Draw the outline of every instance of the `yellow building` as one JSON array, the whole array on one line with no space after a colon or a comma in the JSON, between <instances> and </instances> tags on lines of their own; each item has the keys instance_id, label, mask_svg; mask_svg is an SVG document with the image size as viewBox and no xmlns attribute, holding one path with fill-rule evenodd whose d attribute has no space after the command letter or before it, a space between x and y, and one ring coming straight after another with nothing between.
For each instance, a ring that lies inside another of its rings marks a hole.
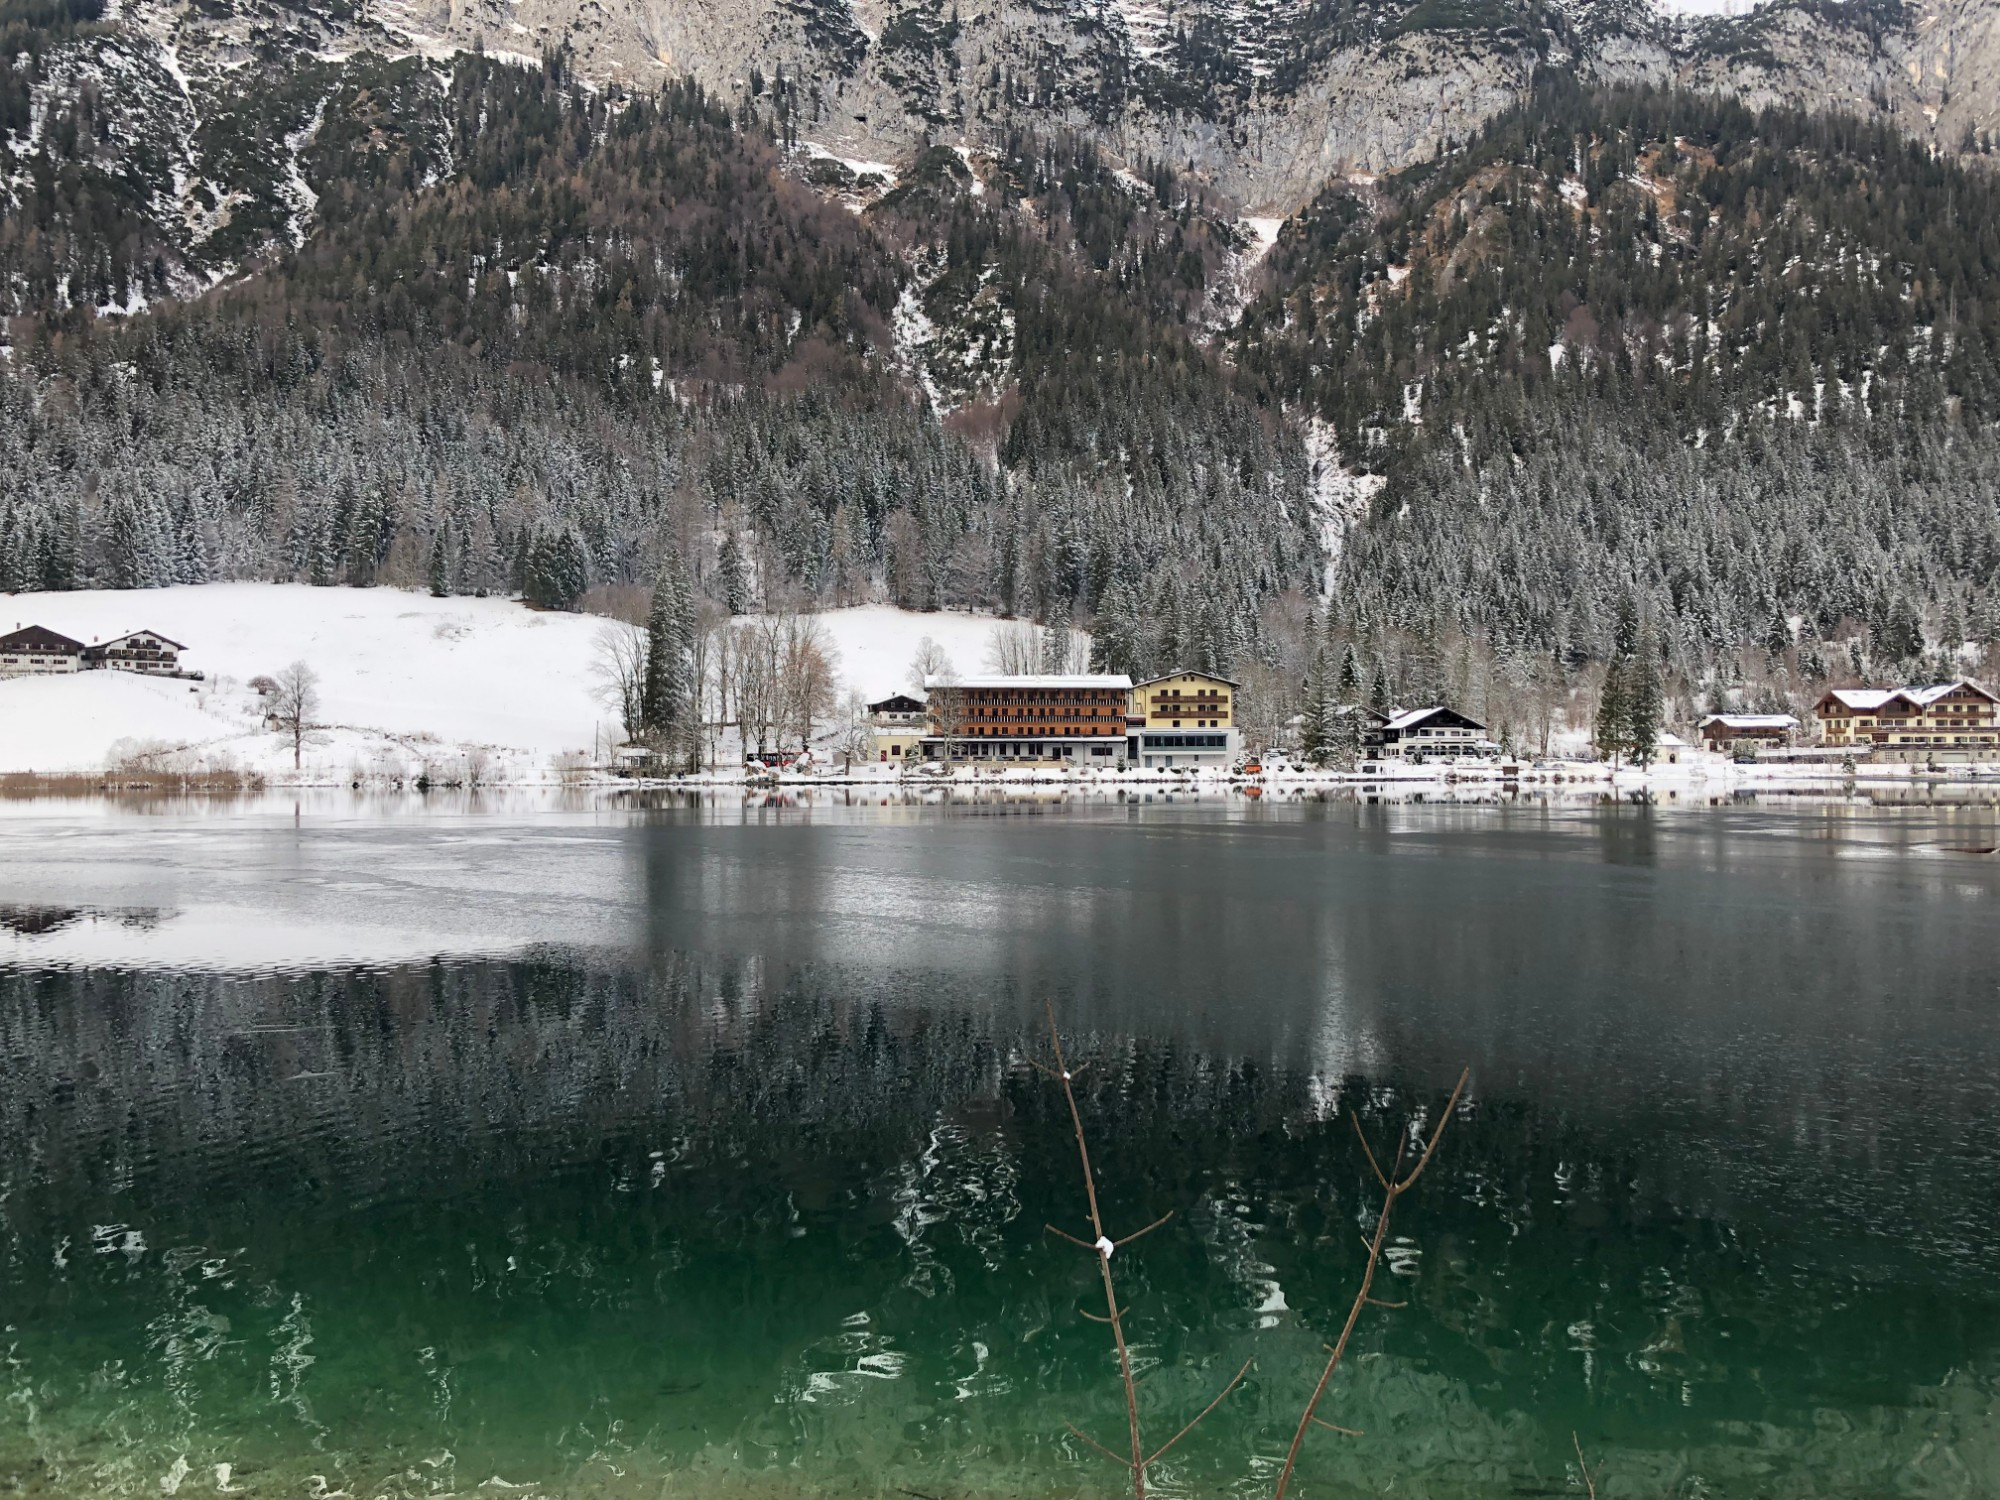
<instances>
[{"instance_id":1,"label":"yellow building","mask_svg":"<svg viewBox=\"0 0 2000 1500\"><path fill-rule=\"evenodd\" d=\"M1963 679L1956 683L1892 689L1834 689L1827 692L1815 708L1823 727L1823 741L1827 746L1879 748L1888 751L1945 751L1990 754L2000 747L2000 699L1976 683Z\"/></svg>"},{"instance_id":2,"label":"yellow building","mask_svg":"<svg viewBox=\"0 0 2000 1500\"><path fill-rule=\"evenodd\" d=\"M909 759L920 758L920 749L926 726L927 713L925 701L906 695L898 694L868 705L872 747L878 763L900 764Z\"/></svg>"},{"instance_id":3,"label":"yellow building","mask_svg":"<svg viewBox=\"0 0 2000 1500\"><path fill-rule=\"evenodd\" d=\"M1234 705L1239 683L1213 674L1181 671L1141 681L1133 687L1128 731L1133 743L1129 751L1131 763L1146 769L1212 768L1227 769L1234 763L1240 745L1234 721Z\"/></svg>"}]
</instances>

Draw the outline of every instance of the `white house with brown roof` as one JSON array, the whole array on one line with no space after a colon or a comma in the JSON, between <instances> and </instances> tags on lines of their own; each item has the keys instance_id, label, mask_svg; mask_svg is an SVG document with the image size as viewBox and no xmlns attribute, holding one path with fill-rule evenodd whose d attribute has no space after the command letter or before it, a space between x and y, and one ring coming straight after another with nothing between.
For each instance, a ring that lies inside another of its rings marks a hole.
<instances>
[{"instance_id":1,"label":"white house with brown roof","mask_svg":"<svg viewBox=\"0 0 2000 1500\"><path fill-rule=\"evenodd\" d=\"M0 677L75 673L81 669L85 647L82 643L41 626L30 625L0 636Z\"/></svg>"},{"instance_id":2,"label":"white house with brown roof","mask_svg":"<svg viewBox=\"0 0 2000 1500\"><path fill-rule=\"evenodd\" d=\"M1705 716L1698 725L1698 734L1704 747L1715 752L1730 752L1740 744L1776 748L1788 744L1800 728L1799 719L1789 714L1718 713Z\"/></svg>"},{"instance_id":3,"label":"white house with brown roof","mask_svg":"<svg viewBox=\"0 0 2000 1500\"><path fill-rule=\"evenodd\" d=\"M84 648L83 664L86 669L108 669L153 674L171 673L178 670L178 654L186 647L154 631L140 630Z\"/></svg>"}]
</instances>

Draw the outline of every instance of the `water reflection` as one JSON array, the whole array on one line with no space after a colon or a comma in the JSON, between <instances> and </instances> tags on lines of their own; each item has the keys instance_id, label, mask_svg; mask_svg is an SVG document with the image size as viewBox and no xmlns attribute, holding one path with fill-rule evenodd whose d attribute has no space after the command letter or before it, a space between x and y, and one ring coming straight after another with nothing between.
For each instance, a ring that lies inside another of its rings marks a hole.
<instances>
[{"instance_id":1,"label":"water reflection","mask_svg":"<svg viewBox=\"0 0 2000 1500\"><path fill-rule=\"evenodd\" d=\"M7 1346L0 1483L48 1495L501 1493L489 1480L551 1494L1113 1494L1117 1479L1063 1432L1118 1428L1101 1331L1075 1317L1093 1273L1040 1225L1077 1219L1061 1100L1028 1065L1045 996L1094 1065L1084 1085L1110 1212L1128 1224L1176 1210L1125 1282L1161 1423L1255 1356L1253 1380L1161 1479L1166 1493L1258 1493L1351 1287L1372 1194L1343 1114L1388 1134L1471 1060L1477 1081L1447 1151L1399 1222L1390 1275L1412 1306L1370 1323L1332 1416L1370 1436L1313 1448L1313 1493L1571 1493L1574 1431L1619 1493L1741 1495L1991 1494L2000 1483L2000 1204L2000 1029L1991 945L1990 812L1510 807L1340 801L1279 810L1223 804L558 813L539 820L157 825L152 839L40 830L35 871L0 863L16 941L62 940L153 910L162 944L189 911L260 908L278 930L350 915L464 948L305 965L19 961L0 969L0 1250Z\"/></svg>"}]
</instances>

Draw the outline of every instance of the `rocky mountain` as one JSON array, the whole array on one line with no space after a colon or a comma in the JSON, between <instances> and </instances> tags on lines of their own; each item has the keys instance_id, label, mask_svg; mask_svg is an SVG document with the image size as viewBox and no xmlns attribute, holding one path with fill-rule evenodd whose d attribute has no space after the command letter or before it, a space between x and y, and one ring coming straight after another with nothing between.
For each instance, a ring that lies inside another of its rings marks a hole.
<instances>
[{"instance_id":1,"label":"rocky mountain","mask_svg":"<svg viewBox=\"0 0 2000 1500\"><path fill-rule=\"evenodd\" d=\"M14 309L74 301L125 309L201 287L267 244L299 241L315 214L314 162L325 135L442 128L447 58L462 50L532 61L559 50L585 81L643 89L686 74L733 110L761 109L796 150L852 169L905 164L928 142L991 151L1016 134L1081 134L1133 173L1160 161L1192 172L1244 216L1280 218L1300 208L1329 180L1388 173L1428 159L1525 99L1538 69L1603 83L1640 83L1721 92L1753 105L1833 106L1883 120L1951 152L2000 135L2000 9L1986 0L1776 0L1744 17L1673 17L1640 0L200 0L5 0L0 5L0 242ZM74 232L107 247L76 254L64 241Z\"/></svg>"},{"instance_id":2,"label":"rocky mountain","mask_svg":"<svg viewBox=\"0 0 2000 1500\"><path fill-rule=\"evenodd\" d=\"M930 0L886 9L832 0L575 11L250 0L0 0L0 588L262 577L525 591L549 604L646 582L677 557L711 601L889 599L1093 622L1108 665L1255 667L1282 698L1318 631L1410 697L1439 690L1440 649L1571 682L1640 607L1680 681L1725 671L1743 641L1792 662L1910 661L1932 641L2000 634L2000 428L2000 180L1989 169L1991 16L1979 9L1779 0L1746 17L1672 21L1632 5L1489 0L1158 7Z\"/></svg>"}]
</instances>

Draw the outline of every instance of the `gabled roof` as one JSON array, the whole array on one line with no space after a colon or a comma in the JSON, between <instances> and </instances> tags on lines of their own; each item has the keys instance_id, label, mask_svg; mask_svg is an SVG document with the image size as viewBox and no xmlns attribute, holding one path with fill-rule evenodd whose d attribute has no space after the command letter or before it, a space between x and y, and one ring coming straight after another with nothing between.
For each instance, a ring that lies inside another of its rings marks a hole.
<instances>
[{"instance_id":1,"label":"gabled roof","mask_svg":"<svg viewBox=\"0 0 2000 1500\"><path fill-rule=\"evenodd\" d=\"M41 626L30 625L0 637L0 649L11 650L68 653L80 653L85 649L82 643Z\"/></svg>"},{"instance_id":2,"label":"gabled roof","mask_svg":"<svg viewBox=\"0 0 2000 1500\"><path fill-rule=\"evenodd\" d=\"M1967 689L1991 701L2000 701L1996 696L1979 684L1969 679L1962 679L1948 683L1921 687L1908 687L1901 690L1903 696L1919 706L1927 706L1961 689Z\"/></svg>"},{"instance_id":3,"label":"gabled roof","mask_svg":"<svg viewBox=\"0 0 2000 1500\"><path fill-rule=\"evenodd\" d=\"M1067 675L1012 675L993 674L965 677L953 681L933 676L925 678L926 691L942 689L1010 690L1081 689L1130 691L1133 683L1127 674Z\"/></svg>"},{"instance_id":4,"label":"gabled roof","mask_svg":"<svg viewBox=\"0 0 2000 1500\"><path fill-rule=\"evenodd\" d=\"M160 632L148 629L140 629L97 643L91 650L106 650L117 646L139 635L144 634L178 650L188 649L185 645L166 637Z\"/></svg>"},{"instance_id":5,"label":"gabled roof","mask_svg":"<svg viewBox=\"0 0 2000 1500\"><path fill-rule=\"evenodd\" d=\"M1700 722L1703 727L1714 724L1737 730L1760 729L1789 729L1798 727L1798 720L1790 714L1755 714L1725 713L1708 715Z\"/></svg>"},{"instance_id":6,"label":"gabled roof","mask_svg":"<svg viewBox=\"0 0 2000 1500\"><path fill-rule=\"evenodd\" d=\"M1887 689L1831 689L1825 696L1838 701L1853 711L1873 713L1897 698L1916 708L1924 708L1962 689L1972 692L1991 701L2000 702L1997 696L1972 679L1962 679L1948 683Z\"/></svg>"},{"instance_id":7,"label":"gabled roof","mask_svg":"<svg viewBox=\"0 0 2000 1500\"><path fill-rule=\"evenodd\" d=\"M926 706L924 701L906 694L894 694L887 698L867 705L867 710L872 713L902 712L906 713L922 711Z\"/></svg>"},{"instance_id":8,"label":"gabled roof","mask_svg":"<svg viewBox=\"0 0 2000 1500\"><path fill-rule=\"evenodd\" d=\"M1430 707L1402 712L1388 719L1382 728L1399 731L1419 725L1440 714L1448 714L1474 728L1483 731L1488 727L1460 712L1443 705L1435 705Z\"/></svg>"},{"instance_id":9,"label":"gabled roof","mask_svg":"<svg viewBox=\"0 0 2000 1500\"><path fill-rule=\"evenodd\" d=\"M1235 688L1241 688L1240 682L1215 673L1191 669L1177 669L1139 680L1133 684L1135 688L1140 688L1160 682L1181 677L1193 677L1216 682Z\"/></svg>"}]
</instances>

